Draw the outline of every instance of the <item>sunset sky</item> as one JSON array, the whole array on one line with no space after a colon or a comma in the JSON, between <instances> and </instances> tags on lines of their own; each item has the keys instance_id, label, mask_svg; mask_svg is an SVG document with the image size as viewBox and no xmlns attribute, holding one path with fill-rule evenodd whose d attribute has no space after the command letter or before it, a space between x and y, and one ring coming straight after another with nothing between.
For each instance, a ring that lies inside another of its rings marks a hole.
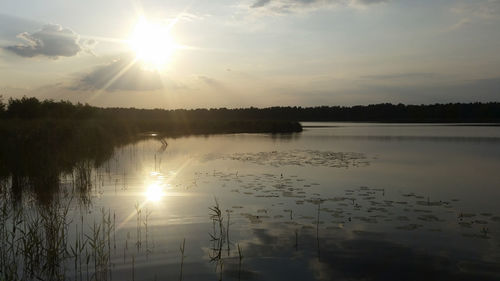
<instances>
[{"instance_id":1,"label":"sunset sky","mask_svg":"<svg viewBox=\"0 0 500 281\"><path fill-rule=\"evenodd\" d=\"M500 101L500 0L232 0L173 1L169 0L85 0L0 0L0 93L4 98L28 96L86 102L94 105L157 108L232 107L290 105L312 106L317 105L349 105L387 102L418 103L492 101Z\"/></svg>"}]
</instances>

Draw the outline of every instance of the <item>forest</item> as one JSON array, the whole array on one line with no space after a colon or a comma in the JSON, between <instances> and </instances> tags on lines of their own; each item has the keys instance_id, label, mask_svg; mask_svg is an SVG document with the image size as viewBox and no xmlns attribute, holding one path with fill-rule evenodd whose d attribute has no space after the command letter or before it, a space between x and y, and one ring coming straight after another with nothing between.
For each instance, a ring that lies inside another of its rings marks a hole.
<instances>
[{"instance_id":1,"label":"forest","mask_svg":"<svg viewBox=\"0 0 500 281\"><path fill-rule=\"evenodd\" d=\"M251 131L262 131L273 128L277 131L300 131L299 124L288 122L293 121L341 121L364 122L441 122L445 123L454 122L460 123L469 122L479 123L486 122L500 122L500 103L496 102L482 103L457 103L418 105L393 104L387 103L354 106L280 107L257 108L253 107L245 108L178 109L172 110L154 109L118 108L102 108L79 103L73 104L67 101L39 100L33 97L25 97L18 99L9 99L7 103L0 101L0 115L2 119L36 119L95 120L120 120L128 123L132 122L149 130L154 130L155 126L168 123L177 129L188 125L196 127L196 123L208 124L212 121L218 121L205 128L204 133L214 130L223 132L222 127L224 127L229 131L231 124L224 123L238 121L239 131L244 131L241 126L245 123ZM272 121L281 121L281 123L268 123Z\"/></svg>"},{"instance_id":2,"label":"forest","mask_svg":"<svg viewBox=\"0 0 500 281\"><path fill-rule=\"evenodd\" d=\"M50 123L52 128L46 128L52 131L54 127L60 126L67 129L72 127L89 128L87 127L100 128L118 137L135 136L139 133L156 132L164 136L175 136L195 134L240 133L281 133L300 132L302 128L299 122L285 118L253 118L238 114L238 109L225 114L226 110L161 110L155 109L151 110L130 108L101 108L79 103L73 104L67 101L39 100L33 97L25 97L18 99L9 99L7 103L0 102L0 130L21 130L25 127L40 129L43 124Z\"/></svg>"}]
</instances>

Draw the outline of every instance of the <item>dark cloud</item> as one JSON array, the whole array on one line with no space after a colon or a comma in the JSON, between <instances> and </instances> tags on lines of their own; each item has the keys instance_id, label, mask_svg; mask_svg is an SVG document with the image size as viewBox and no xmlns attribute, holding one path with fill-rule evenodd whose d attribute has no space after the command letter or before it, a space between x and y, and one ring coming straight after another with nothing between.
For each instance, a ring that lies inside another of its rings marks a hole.
<instances>
[{"instance_id":1,"label":"dark cloud","mask_svg":"<svg viewBox=\"0 0 500 281\"><path fill-rule=\"evenodd\" d=\"M255 8L262 7L268 4L271 0L258 0L258 1L254 3L251 7L251 8Z\"/></svg>"},{"instance_id":2,"label":"dark cloud","mask_svg":"<svg viewBox=\"0 0 500 281\"><path fill-rule=\"evenodd\" d=\"M145 69L138 63L134 60L130 58L122 58L115 60L109 64L100 66L96 68L91 72L83 76L71 89L74 90L99 90L114 91L118 90L133 91L141 91L154 90L162 88L162 81L158 72Z\"/></svg>"},{"instance_id":3,"label":"dark cloud","mask_svg":"<svg viewBox=\"0 0 500 281\"><path fill-rule=\"evenodd\" d=\"M23 57L47 56L53 58L74 56L85 49L85 45L92 45L95 43L89 42L79 42L79 35L69 29L56 24L50 24L43 26L40 30L33 33L24 32L17 35L17 37L23 40L24 44L13 45L5 47L5 49Z\"/></svg>"}]
</instances>

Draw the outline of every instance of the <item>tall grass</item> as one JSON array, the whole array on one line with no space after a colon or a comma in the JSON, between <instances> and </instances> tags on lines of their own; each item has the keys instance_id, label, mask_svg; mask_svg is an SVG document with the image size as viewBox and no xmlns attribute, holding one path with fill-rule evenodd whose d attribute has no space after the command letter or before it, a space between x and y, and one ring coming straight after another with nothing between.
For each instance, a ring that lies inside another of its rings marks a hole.
<instances>
[{"instance_id":1,"label":"tall grass","mask_svg":"<svg viewBox=\"0 0 500 281\"><path fill-rule=\"evenodd\" d=\"M4 193L0 202L0 280L69 280L68 271L71 271L69 265L72 265L73 280L111 280L111 235L115 228L114 220L111 219L111 212L102 209L101 221L93 223L88 229L84 229L84 224L74 223L75 229L74 235L70 235L69 227L73 222L69 217L70 207L73 201L73 197L64 198L60 197L49 205L30 204L14 205L9 199L9 193ZM73 237L75 241L68 241L69 237Z\"/></svg>"},{"instance_id":2,"label":"tall grass","mask_svg":"<svg viewBox=\"0 0 500 281\"><path fill-rule=\"evenodd\" d=\"M63 203L59 202L46 207L37 206L28 212L25 211L22 206L13 207L7 200L1 200L0 227L0 279L5 280L29 280L33 279L50 280L63 280L65 272L64 263L71 255L68 249L68 228L70 223L67 218L68 213L71 200Z\"/></svg>"},{"instance_id":3,"label":"tall grass","mask_svg":"<svg viewBox=\"0 0 500 281\"><path fill-rule=\"evenodd\" d=\"M222 280L223 274L224 264L224 260L222 252L224 245L227 245L227 257L231 256L230 255L230 243L229 239L230 217L230 211L226 209L227 217L226 224L224 224L224 217L217 198L214 198L214 205L209 208L209 217L212 221L212 233L209 233L211 244L212 242L211 252L210 250L209 257L211 262L215 263L215 271L219 273L219 280ZM240 262L240 267L242 258L241 249L238 243L238 251Z\"/></svg>"}]
</instances>

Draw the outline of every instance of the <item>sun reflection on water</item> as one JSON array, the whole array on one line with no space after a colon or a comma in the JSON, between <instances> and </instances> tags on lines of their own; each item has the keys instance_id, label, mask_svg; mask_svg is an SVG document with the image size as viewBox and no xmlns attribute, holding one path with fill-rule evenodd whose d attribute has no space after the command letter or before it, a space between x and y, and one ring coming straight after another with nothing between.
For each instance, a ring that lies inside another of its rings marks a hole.
<instances>
[{"instance_id":1,"label":"sun reflection on water","mask_svg":"<svg viewBox=\"0 0 500 281\"><path fill-rule=\"evenodd\" d=\"M147 200L148 201L155 202L159 202L166 195L166 191L170 185L165 182L165 177L162 173L156 172L151 172L149 178L148 182L146 184L146 190L144 194Z\"/></svg>"},{"instance_id":2,"label":"sun reflection on water","mask_svg":"<svg viewBox=\"0 0 500 281\"><path fill-rule=\"evenodd\" d=\"M147 187L145 194L145 195L148 201L157 202L159 202L164 195L164 192L160 185L156 184L152 184Z\"/></svg>"}]
</instances>

